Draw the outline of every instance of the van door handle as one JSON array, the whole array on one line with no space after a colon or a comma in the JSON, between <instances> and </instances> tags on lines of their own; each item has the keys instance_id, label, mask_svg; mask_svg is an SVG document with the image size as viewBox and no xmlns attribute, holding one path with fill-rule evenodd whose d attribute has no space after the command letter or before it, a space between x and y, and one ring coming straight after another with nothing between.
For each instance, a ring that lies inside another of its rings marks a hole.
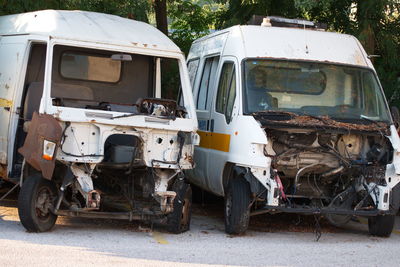
<instances>
[{"instance_id":1,"label":"van door handle","mask_svg":"<svg viewBox=\"0 0 400 267\"><path fill-rule=\"evenodd\" d=\"M210 122L210 132L213 132L214 130L214 119L211 119Z\"/></svg>"}]
</instances>

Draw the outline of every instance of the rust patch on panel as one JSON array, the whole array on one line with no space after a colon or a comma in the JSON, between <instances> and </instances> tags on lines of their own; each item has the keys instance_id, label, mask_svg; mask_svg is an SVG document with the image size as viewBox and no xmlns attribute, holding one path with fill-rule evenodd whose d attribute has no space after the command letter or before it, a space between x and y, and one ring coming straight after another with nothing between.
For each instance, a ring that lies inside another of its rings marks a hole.
<instances>
[{"instance_id":1,"label":"rust patch on panel","mask_svg":"<svg viewBox=\"0 0 400 267\"><path fill-rule=\"evenodd\" d=\"M350 131L359 131L376 132L380 132L389 135L389 129L387 123L379 122L371 122L367 124L351 123L347 122L343 122L332 119L326 115L322 116L300 115L290 112L269 112L257 112L252 114L265 128L276 127L281 127L292 126L312 128L329 129L342 129Z\"/></svg>"},{"instance_id":2,"label":"rust patch on panel","mask_svg":"<svg viewBox=\"0 0 400 267\"><path fill-rule=\"evenodd\" d=\"M195 165L194 160L193 158L190 154L186 153L185 154L184 160L188 161L192 166L193 167L194 167L194 163Z\"/></svg>"},{"instance_id":3,"label":"rust patch on panel","mask_svg":"<svg viewBox=\"0 0 400 267\"><path fill-rule=\"evenodd\" d=\"M58 121L52 116L45 114L39 114L35 112L29 127L29 130L23 146L18 151L23 155L25 159L31 166L37 170L42 172L43 177L50 180L52 177L55 165L55 156L57 153L57 148L59 147L62 135L62 129ZM43 146L44 140L50 141L56 143L56 149L53 156L52 160L43 159Z\"/></svg>"},{"instance_id":4,"label":"rust patch on panel","mask_svg":"<svg viewBox=\"0 0 400 267\"><path fill-rule=\"evenodd\" d=\"M0 177L4 179L7 179L7 166L5 165L0 165Z\"/></svg>"}]
</instances>

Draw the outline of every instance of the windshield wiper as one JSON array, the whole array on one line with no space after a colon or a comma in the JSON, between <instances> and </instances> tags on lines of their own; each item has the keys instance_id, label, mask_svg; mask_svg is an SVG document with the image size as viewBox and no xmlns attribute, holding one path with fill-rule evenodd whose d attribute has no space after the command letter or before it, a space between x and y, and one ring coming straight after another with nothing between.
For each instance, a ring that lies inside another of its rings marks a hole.
<instances>
[{"instance_id":1,"label":"windshield wiper","mask_svg":"<svg viewBox=\"0 0 400 267\"><path fill-rule=\"evenodd\" d=\"M109 119L114 119L125 118L140 115L144 115L148 117L152 117L157 119L160 120L174 120L174 118L165 116L155 116L151 114L139 113L128 113L130 114L126 114L112 117Z\"/></svg>"},{"instance_id":2,"label":"windshield wiper","mask_svg":"<svg viewBox=\"0 0 400 267\"><path fill-rule=\"evenodd\" d=\"M370 118L369 117L362 114L361 113L360 118L364 120L372 123L380 127L381 125L376 121Z\"/></svg>"},{"instance_id":3,"label":"windshield wiper","mask_svg":"<svg viewBox=\"0 0 400 267\"><path fill-rule=\"evenodd\" d=\"M259 111L252 113L255 114L261 114L265 116L265 115L269 117L275 117L271 120L286 120L283 118L287 117L285 118L290 117L287 119L293 119L299 116L306 116L322 122L325 124L328 124L325 119L318 116L312 115L305 112L291 112L287 111L271 110L261 110L263 111Z\"/></svg>"},{"instance_id":4,"label":"windshield wiper","mask_svg":"<svg viewBox=\"0 0 400 267\"><path fill-rule=\"evenodd\" d=\"M128 113L130 114L126 114L112 117L111 119L114 119L123 118L135 116L140 114L137 113Z\"/></svg>"}]
</instances>

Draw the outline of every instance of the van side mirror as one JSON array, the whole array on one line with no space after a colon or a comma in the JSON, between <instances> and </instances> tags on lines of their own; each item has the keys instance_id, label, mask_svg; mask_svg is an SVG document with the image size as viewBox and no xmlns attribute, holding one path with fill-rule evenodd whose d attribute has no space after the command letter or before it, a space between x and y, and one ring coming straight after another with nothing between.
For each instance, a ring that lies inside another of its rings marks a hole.
<instances>
[{"instance_id":1,"label":"van side mirror","mask_svg":"<svg viewBox=\"0 0 400 267\"><path fill-rule=\"evenodd\" d=\"M396 128L398 128L400 124L400 113L399 109L395 106L393 106L389 109L391 110L391 114L393 118Z\"/></svg>"}]
</instances>

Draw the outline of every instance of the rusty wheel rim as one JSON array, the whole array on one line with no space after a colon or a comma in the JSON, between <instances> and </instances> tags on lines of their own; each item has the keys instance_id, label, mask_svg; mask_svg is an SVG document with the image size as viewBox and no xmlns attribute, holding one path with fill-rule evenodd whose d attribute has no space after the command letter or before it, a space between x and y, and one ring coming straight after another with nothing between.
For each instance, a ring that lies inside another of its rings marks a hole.
<instances>
[{"instance_id":1,"label":"rusty wheel rim","mask_svg":"<svg viewBox=\"0 0 400 267\"><path fill-rule=\"evenodd\" d=\"M53 195L52 191L48 187L44 187L39 190L39 191L36 198L35 206L35 210L37 217L41 220L46 220L50 215L50 209L52 205Z\"/></svg>"}]
</instances>

